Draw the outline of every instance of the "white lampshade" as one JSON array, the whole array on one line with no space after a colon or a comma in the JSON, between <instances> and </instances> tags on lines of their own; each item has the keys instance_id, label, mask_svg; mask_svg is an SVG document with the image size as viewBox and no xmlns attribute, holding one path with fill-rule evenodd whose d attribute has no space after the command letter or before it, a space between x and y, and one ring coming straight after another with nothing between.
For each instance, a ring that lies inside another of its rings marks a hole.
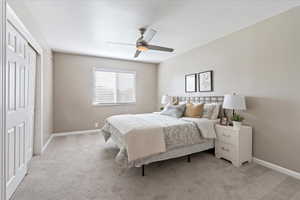
<instances>
[{"instance_id":1,"label":"white lampshade","mask_svg":"<svg viewBox=\"0 0 300 200\"><path fill-rule=\"evenodd\" d=\"M246 108L245 97L243 96L238 95L234 94L232 95L225 95L224 98L223 107L224 109L241 110L246 110Z\"/></svg>"},{"instance_id":2,"label":"white lampshade","mask_svg":"<svg viewBox=\"0 0 300 200\"><path fill-rule=\"evenodd\" d=\"M161 100L161 104L166 105L164 104L168 104L171 100L171 97L167 95L163 95Z\"/></svg>"}]
</instances>

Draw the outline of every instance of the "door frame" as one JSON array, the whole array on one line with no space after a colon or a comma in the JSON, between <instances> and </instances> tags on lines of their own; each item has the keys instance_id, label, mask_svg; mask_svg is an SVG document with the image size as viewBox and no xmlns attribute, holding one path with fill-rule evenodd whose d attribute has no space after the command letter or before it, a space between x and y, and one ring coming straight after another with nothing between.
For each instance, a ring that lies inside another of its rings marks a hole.
<instances>
[{"instance_id":1,"label":"door frame","mask_svg":"<svg viewBox=\"0 0 300 200\"><path fill-rule=\"evenodd\" d=\"M5 112L6 114L5 97L5 85L6 81L5 79L6 57L6 0L0 0L0 51L0 80L1 84L0 91L0 104L1 108L0 115L1 113L0 122L0 160L2 161L0 165L0 200L5 200L6 198L5 191L6 193L6 187L5 162L5 131L6 117Z\"/></svg>"}]
</instances>

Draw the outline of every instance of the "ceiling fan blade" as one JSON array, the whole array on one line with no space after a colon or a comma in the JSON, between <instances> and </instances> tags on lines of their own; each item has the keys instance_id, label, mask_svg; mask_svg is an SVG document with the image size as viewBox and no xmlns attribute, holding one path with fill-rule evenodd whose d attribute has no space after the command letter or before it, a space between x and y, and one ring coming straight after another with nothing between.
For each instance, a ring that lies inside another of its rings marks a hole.
<instances>
[{"instance_id":1,"label":"ceiling fan blade","mask_svg":"<svg viewBox=\"0 0 300 200\"><path fill-rule=\"evenodd\" d=\"M141 52L142 51L136 50L134 57L135 58L137 58Z\"/></svg>"},{"instance_id":2,"label":"ceiling fan blade","mask_svg":"<svg viewBox=\"0 0 300 200\"><path fill-rule=\"evenodd\" d=\"M156 35L157 31L154 30L154 29L150 29L146 31L146 35L144 37L144 41L146 41L148 43L152 40L155 35Z\"/></svg>"},{"instance_id":3,"label":"ceiling fan blade","mask_svg":"<svg viewBox=\"0 0 300 200\"><path fill-rule=\"evenodd\" d=\"M153 45L147 45L148 49L161 51L172 52L175 50L171 48L164 47Z\"/></svg>"},{"instance_id":4,"label":"ceiling fan blade","mask_svg":"<svg viewBox=\"0 0 300 200\"><path fill-rule=\"evenodd\" d=\"M108 44L117 45L130 46L136 46L136 44L129 43L119 42L113 42L109 41L107 42Z\"/></svg>"}]
</instances>

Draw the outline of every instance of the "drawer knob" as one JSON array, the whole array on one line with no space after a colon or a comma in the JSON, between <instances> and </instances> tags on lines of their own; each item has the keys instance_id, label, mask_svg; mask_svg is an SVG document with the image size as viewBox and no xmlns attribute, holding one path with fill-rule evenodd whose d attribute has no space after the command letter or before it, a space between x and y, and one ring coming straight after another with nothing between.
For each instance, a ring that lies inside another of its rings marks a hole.
<instances>
[{"instance_id":1,"label":"drawer knob","mask_svg":"<svg viewBox=\"0 0 300 200\"><path fill-rule=\"evenodd\" d=\"M229 152L229 149L228 149L224 147L220 148L224 151Z\"/></svg>"},{"instance_id":2,"label":"drawer knob","mask_svg":"<svg viewBox=\"0 0 300 200\"><path fill-rule=\"evenodd\" d=\"M230 137L230 135L223 134L224 137Z\"/></svg>"}]
</instances>

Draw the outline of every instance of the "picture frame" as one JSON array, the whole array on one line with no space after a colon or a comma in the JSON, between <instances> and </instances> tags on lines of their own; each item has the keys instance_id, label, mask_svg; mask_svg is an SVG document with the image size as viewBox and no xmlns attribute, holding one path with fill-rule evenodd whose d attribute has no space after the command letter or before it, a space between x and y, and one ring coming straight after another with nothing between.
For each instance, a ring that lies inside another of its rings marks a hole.
<instances>
[{"instance_id":1,"label":"picture frame","mask_svg":"<svg viewBox=\"0 0 300 200\"><path fill-rule=\"evenodd\" d=\"M197 74L195 73L193 74L189 74L185 75L185 91L186 93L190 93L197 92Z\"/></svg>"},{"instance_id":2,"label":"picture frame","mask_svg":"<svg viewBox=\"0 0 300 200\"><path fill-rule=\"evenodd\" d=\"M198 92L212 92L213 90L213 71L211 70L207 71L206 71L198 73Z\"/></svg>"},{"instance_id":3,"label":"picture frame","mask_svg":"<svg viewBox=\"0 0 300 200\"><path fill-rule=\"evenodd\" d=\"M228 125L229 121L228 117L221 117L220 122L221 125L226 126Z\"/></svg>"}]
</instances>

